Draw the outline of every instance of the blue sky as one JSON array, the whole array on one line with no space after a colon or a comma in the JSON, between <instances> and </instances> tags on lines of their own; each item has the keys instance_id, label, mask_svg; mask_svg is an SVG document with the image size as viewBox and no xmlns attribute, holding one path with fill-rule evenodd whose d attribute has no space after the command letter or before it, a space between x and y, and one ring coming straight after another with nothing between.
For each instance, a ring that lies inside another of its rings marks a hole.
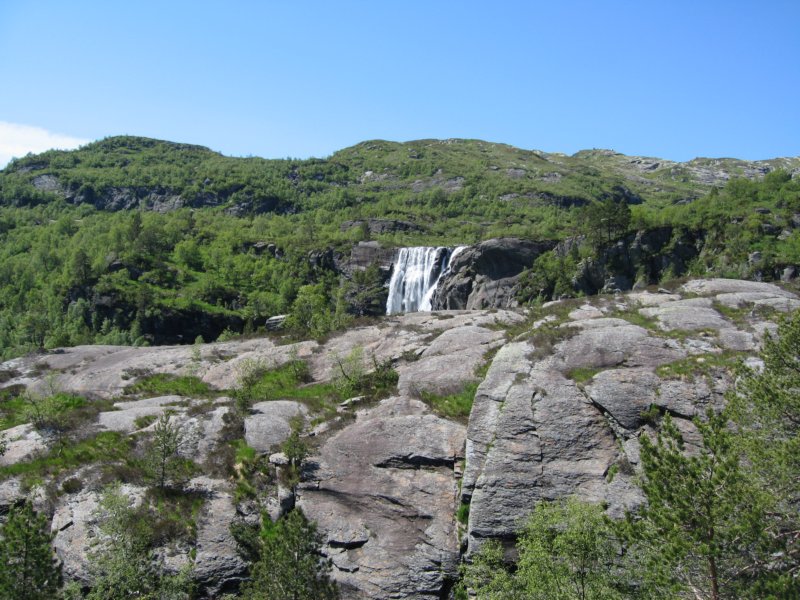
<instances>
[{"instance_id":1,"label":"blue sky","mask_svg":"<svg viewBox=\"0 0 800 600\"><path fill-rule=\"evenodd\" d=\"M0 0L0 166L11 155L52 146L64 147L112 135L129 134L201 144L229 155L319 157L366 139L476 138L566 154L593 147L680 160L701 156L732 156L749 159L800 155L800 1L794 1L540 2L405 1L401 2L255 2L151 1L119 2Z\"/></svg>"}]
</instances>

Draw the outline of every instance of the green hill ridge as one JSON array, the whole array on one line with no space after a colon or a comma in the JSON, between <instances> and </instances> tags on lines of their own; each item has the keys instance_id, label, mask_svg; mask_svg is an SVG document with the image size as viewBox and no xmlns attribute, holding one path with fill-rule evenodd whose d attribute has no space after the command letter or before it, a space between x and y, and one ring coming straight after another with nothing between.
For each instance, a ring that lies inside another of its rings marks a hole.
<instances>
[{"instance_id":1,"label":"green hill ridge","mask_svg":"<svg viewBox=\"0 0 800 600\"><path fill-rule=\"evenodd\" d=\"M0 174L0 347L5 358L36 349L88 343L190 343L199 335L209 338L259 330L268 316L290 313L290 323L321 333L360 313L352 306L378 306L383 274L374 269L341 271L355 243L373 240L385 247L416 245L467 245L498 237L578 242L567 259L548 253L531 270L543 283L528 287L527 303L538 294L570 293L571 268L606 252L592 233L598 226L586 217L603 204L630 207L629 225L613 234L624 246L635 232L665 227L675 242L691 238L698 247L688 272L772 279L787 267L800 264L796 227L800 222L800 157L750 162L733 159L696 159L683 163L620 154L607 150L585 150L569 156L474 140L365 141L322 159L229 158L203 147L130 136L110 137L73 151L51 151L14 160ZM326 315L315 326L304 314Z\"/></svg>"}]
</instances>

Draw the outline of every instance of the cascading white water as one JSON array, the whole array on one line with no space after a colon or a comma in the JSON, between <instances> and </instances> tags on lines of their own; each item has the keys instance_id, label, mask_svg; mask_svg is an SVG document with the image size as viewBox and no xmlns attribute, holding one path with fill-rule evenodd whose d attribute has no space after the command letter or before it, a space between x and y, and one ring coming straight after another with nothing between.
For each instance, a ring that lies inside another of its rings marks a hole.
<instances>
[{"instance_id":1,"label":"cascading white water","mask_svg":"<svg viewBox=\"0 0 800 600\"><path fill-rule=\"evenodd\" d=\"M430 311L433 294L440 279L447 270L452 258L465 248L458 247L452 251L445 247L412 247L399 249L390 282L386 313L391 314L407 312Z\"/></svg>"}]
</instances>

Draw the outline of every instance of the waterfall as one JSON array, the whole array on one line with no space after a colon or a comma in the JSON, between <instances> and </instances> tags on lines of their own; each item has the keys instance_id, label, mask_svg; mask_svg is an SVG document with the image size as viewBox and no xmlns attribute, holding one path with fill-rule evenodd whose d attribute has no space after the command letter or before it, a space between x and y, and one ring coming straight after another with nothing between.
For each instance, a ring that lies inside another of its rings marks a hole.
<instances>
[{"instance_id":1,"label":"waterfall","mask_svg":"<svg viewBox=\"0 0 800 600\"><path fill-rule=\"evenodd\" d=\"M452 259L466 247L458 247L453 250L445 247L412 247L400 249L395 262L389 288L386 313L391 314L407 312L430 311L433 294L441 277L445 274Z\"/></svg>"}]
</instances>

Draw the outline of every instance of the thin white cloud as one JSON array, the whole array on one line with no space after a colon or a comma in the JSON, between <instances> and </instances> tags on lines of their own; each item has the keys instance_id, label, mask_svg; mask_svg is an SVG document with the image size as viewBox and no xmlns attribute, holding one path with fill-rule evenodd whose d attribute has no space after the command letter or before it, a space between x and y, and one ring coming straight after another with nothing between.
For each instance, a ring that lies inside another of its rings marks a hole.
<instances>
[{"instance_id":1,"label":"thin white cloud","mask_svg":"<svg viewBox=\"0 0 800 600\"><path fill-rule=\"evenodd\" d=\"M24 157L28 152L37 153L54 148L61 149L72 149L87 143L89 140L82 139L51 132L43 128L0 121L0 170L14 157Z\"/></svg>"}]
</instances>

